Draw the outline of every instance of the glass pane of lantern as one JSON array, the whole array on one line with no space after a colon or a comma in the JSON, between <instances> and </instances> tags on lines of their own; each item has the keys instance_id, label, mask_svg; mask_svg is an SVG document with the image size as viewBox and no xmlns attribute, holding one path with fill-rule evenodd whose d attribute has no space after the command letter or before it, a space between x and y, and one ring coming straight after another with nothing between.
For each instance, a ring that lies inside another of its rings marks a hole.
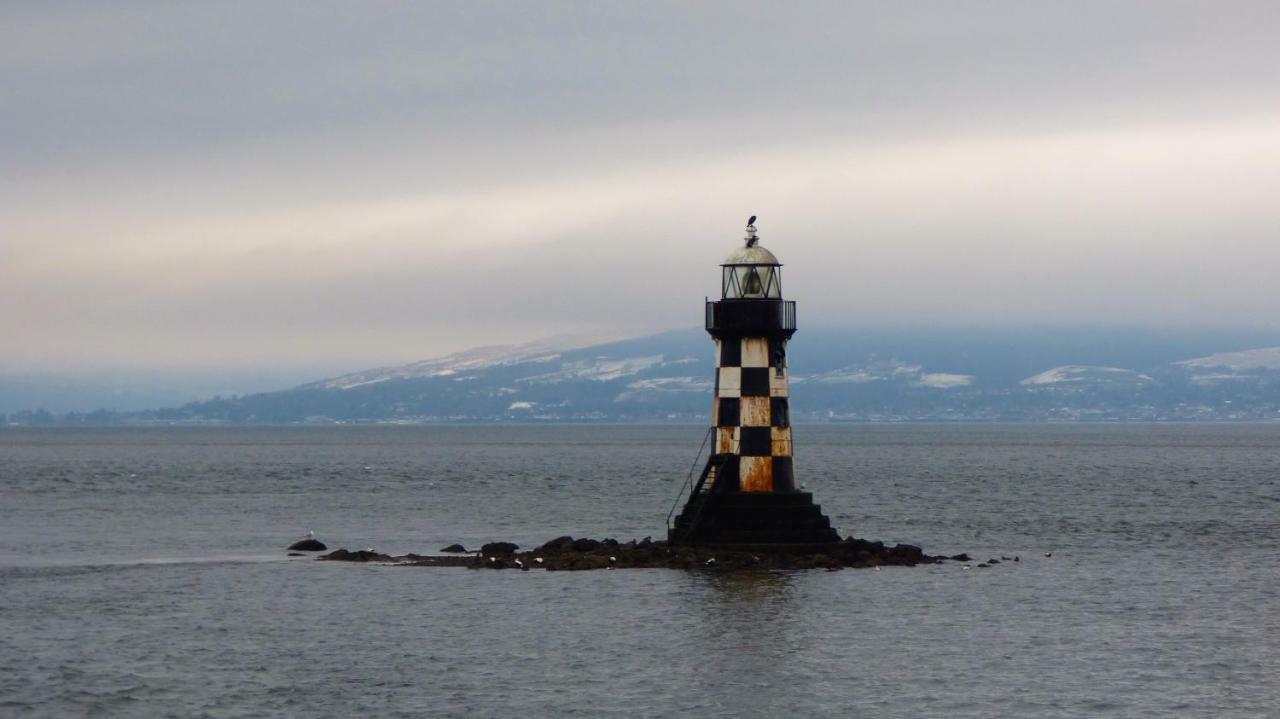
<instances>
[{"instance_id":1,"label":"glass pane of lantern","mask_svg":"<svg viewBox=\"0 0 1280 719\"><path fill-rule=\"evenodd\" d=\"M763 286L763 296L771 298L781 298L778 267L762 267L758 269Z\"/></svg>"},{"instance_id":2,"label":"glass pane of lantern","mask_svg":"<svg viewBox=\"0 0 1280 719\"><path fill-rule=\"evenodd\" d=\"M735 299L740 297L737 280L734 267L723 267L722 293L722 297L726 299Z\"/></svg>"},{"instance_id":3,"label":"glass pane of lantern","mask_svg":"<svg viewBox=\"0 0 1280 719\"><path fill-rule=\"evenodd\" d=\"M741 298L749 297L745 290L747 286L747 281L750 268L746 266L733 266L736 297Z\"/></svg>"}]
</instances>

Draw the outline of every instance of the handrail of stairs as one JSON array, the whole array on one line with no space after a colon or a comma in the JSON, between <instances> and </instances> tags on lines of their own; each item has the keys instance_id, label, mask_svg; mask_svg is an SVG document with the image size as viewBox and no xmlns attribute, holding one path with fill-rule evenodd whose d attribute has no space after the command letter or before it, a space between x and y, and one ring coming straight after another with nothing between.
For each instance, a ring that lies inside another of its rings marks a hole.
<instances>
[{"instance_id":1,"label":"handrail of stairs","mask_svg":"<svg viewBox=\"0 0 1280 719\"><path fill-rule=\"evenodd\" d=\"M684 496L686 489L692 490L693 482L693 474L697 469L699 462L711 436L715 431L717 427L709 427L706 433L691 466L685 482L681 486L670 510L667 516L667 526L669 530L672 526L672 519L676 512L680 504L680 500Z\"/></svg>"},{"instance_id":2,"label":"handrail of stairs","mask_svg":"<svg viewBox=\"0 0 1280 719\"><path fill-rule=\"evenodd\" d=\"M692 489L691 497L699 493L712 470L716 471L717 475L730 457L737 453L737 445L735 444L731 453L717 454L711 454L696 486ZM698 505L694 515L690 519L684 533L690 541L695 535L699 521L707 500Z\"/></svg>"}]
</instances>

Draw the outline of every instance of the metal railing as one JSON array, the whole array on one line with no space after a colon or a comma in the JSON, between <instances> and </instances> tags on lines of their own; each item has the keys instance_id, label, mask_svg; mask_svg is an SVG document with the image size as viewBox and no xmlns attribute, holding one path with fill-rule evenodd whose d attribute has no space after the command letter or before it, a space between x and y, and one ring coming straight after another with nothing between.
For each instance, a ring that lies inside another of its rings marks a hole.
<instances>
[{"instance_id":1,"label":"metal railing","mask_svg":"<svg viewBox=\"0 0 1280 719\"><path fill-rule=\"evenodd\" d=\"M791 332L796 329L796 305L795 301L777 300L748 300L731 300L707 301L705 307L705 328L709 331L758 331L771 332L780 331Z\"/></svg>"},{"instance_id":2,"label":"metal railing","mask_svg":"<svg viewBox=\"0 0 1280 719\"><path fill-rule=\"evenodd\" d=\"M727 452L717 452L715 446L709 455L697 482L693 484L693 473L697 466L709 438L719 428L711 427L706 434L686 480L678 493L667 518L668 533L671 534L675 528L672 521L681 500L687 490L690 501L702 491L708 479L715 475L713 482L719 480L719 472L730 458L738 454L740 442L735 440ZM695 532L707 500L705 498L697 506L693 515L688 521L684 531L686 538L691 538Z\"/></svg>"},{"instance_id":3,"label":"metal railing","mask_svg":"<svg viewBox=\"0 0 1280 719\"><path fill-rule=\"evenodd\" d=\"M718 473L724 466L731 454L711 454L697 484L692 488L690 494L691 498L698 494L713 471L717 475L714 481L719 481ZM710 496L699 502L693 515L688 521L684 531L685 539L691 543L696 532L701 516Z\"/></svg>"},{"instance_id":4,"label":"metal railing","mask_svg":"<svg viewBox=\"0 0 1280 719\"><path fill-rule=\"evenodd\" d=\"M697 453L693 461L685 482L681 486L676 496L672 506L667 516L666 524L669 530L672 526L672 519L675 514L680 502L687 490L692 496L693 482L693 476L697 469L704 450L707 446L709 440L717 428L713 426L708 428Z\"/></svg>"}]
</instances>

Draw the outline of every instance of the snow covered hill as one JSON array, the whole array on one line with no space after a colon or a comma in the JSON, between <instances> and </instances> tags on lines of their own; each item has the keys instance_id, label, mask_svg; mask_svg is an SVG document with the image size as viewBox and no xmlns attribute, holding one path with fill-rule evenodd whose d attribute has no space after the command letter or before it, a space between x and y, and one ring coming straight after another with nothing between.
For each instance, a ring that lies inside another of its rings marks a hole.
<instances>
[{"instance_id":1,"label":"snow covered hill","mask_svg":"<svg viewBox=\"0 0 1280 719\"><path fill-rule=\"evenodd\" d=\"M820 328L798 332L788 352L792 382L792 416L798 421L831 420L880 421L929 420L1160 419L1273 419L1280 414L1280 336L1151 333L1084 330L1065 331L949 330L942 331L826 330ZM213 400L137 415L144 421L317 422L662 421L707 422L714 380L714 346L703 331L690 329L603 343L579 343L565 338L522 345L481 348L434 359L352 373L282 391Z\"/></svg>"}]
</instances>

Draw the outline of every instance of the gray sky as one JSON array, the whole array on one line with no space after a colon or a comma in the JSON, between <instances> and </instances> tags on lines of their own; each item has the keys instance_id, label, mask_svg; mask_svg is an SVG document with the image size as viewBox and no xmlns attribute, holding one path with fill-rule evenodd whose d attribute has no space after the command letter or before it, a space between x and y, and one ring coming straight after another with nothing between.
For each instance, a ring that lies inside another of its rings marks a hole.
<instances>
[{"instance_id":1,"label":"gray sky","mask_svg":"<svg viewBox=\"0 0 1280 719\"><path fill-rule=\"evenodd\" d=\"M758 213L762 241L784 261L784 292L801 303L802 322L873 324L1225 323L1274 327L1280 314L1280 3L1089 2L749 4L632 3L274 4L244 3L6 3L0 11L0 368L364 366L403 362L471 346L578 332L634 332L699 324L702 296L718 292L718 262L739 243L744 218Z\"/></svg>"}]
</instances>

